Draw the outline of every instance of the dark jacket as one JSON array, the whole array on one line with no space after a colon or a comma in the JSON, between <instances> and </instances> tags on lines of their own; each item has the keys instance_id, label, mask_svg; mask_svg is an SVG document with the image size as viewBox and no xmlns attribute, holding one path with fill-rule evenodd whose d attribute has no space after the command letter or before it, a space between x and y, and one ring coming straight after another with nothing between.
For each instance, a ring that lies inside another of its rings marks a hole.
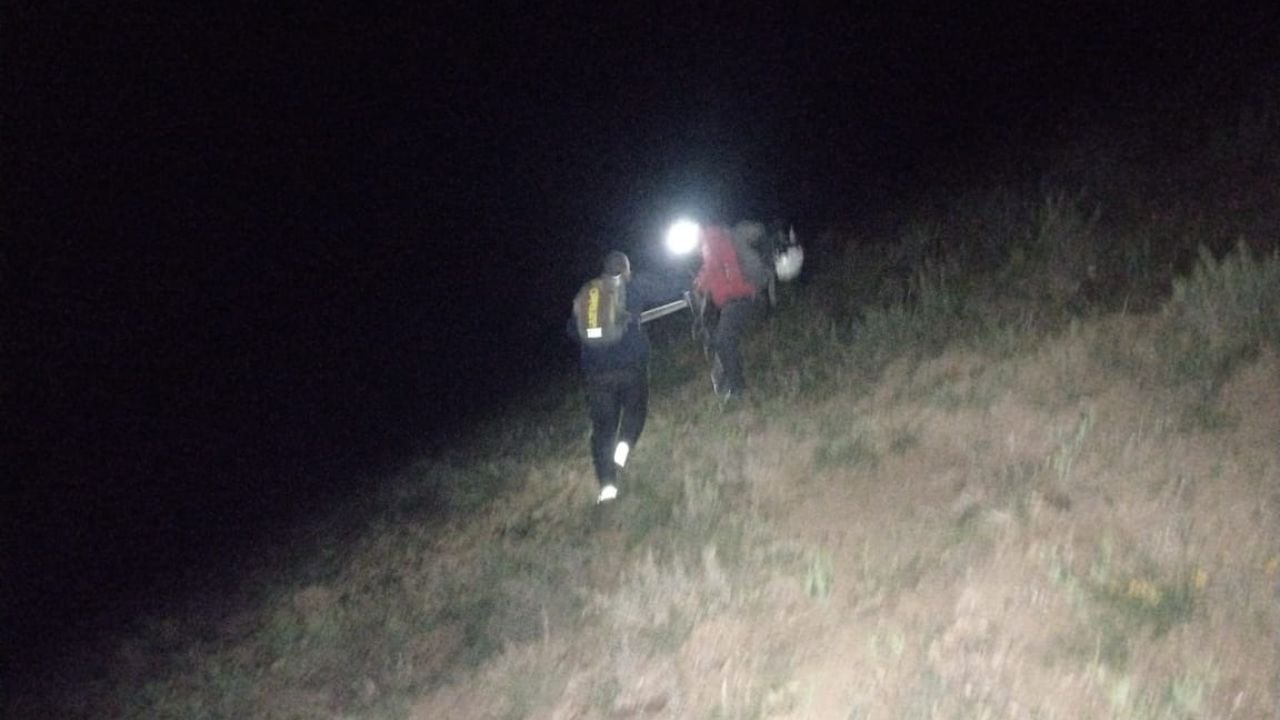
<instances>
[{"instance_id":1,"label":"dark jacket","mask_svg":"<svg viewBox=\"0 0 1280 720\"><path fill-rule=\"evenodd\" d=\"M647 334L640 321L641 311L682 298L683 293L691 288L691 280L686 273L674 272L664 275L654 273L633 271L626 287L626 305L629 315L627 328L622 338L614 344L602 347L581 346L580 365L585 374L589 374L628 369L642 369L647 367L650 345ZM568 332L576 341L577 335L575 320L571 314L568 323Z\"/></svg>"}]
</instances>

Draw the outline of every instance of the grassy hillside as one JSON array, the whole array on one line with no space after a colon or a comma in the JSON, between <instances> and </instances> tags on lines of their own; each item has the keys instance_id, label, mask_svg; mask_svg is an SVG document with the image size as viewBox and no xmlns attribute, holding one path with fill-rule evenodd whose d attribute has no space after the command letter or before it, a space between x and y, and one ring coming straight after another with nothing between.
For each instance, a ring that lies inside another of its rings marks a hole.
<instances>
[{"instance_id":1,"label":"grassy hillside","mask_svg":"<svg viewBox=\"0 0 1280 720\"><path fill-rule=\"evenodd\" d=\"M1124 718L1268 718L1280 713L1280 206L1276 180L1252 182L1232 157L1233 184L1169 186L1166 175L1112 173L1103 185L1059 177L928 199L896 213L889 231L840 228L813 242L812 273L754 333L745 352L755 392L749 404L724 413L710 393L705 360L672 319L657 344L650 423L628 469L623 498L603 509L594 505L583 399L572 384L529 397L454 449L382 479L244 589L243 595L153 617L87 662L94 671L58 691L62 717L197 718ZM7 717L47 716L47 700L33 694L11 699Z\"/></svg>"}]
</instances>

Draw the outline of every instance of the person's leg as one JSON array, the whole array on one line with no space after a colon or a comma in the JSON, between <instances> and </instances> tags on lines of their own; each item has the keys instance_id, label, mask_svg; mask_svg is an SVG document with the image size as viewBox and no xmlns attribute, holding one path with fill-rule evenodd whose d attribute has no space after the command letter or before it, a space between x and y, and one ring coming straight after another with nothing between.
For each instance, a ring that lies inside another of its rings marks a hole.
<instances>
[{"instance_id":1,"label":"person's leg","mask_svg":"<svg viewBox=\"0 0 1280 720\"><path fill-rule=\"evenodd\" d=\"M619 433L619 439L628 443L629 448L633 451L644 429L647 417L648 391L647 368L637 370L626 382L620 393L622 412L621 429Z\"/></svg>"},{"instance_id":2,"label":"person's leg","mask_svg":"<svg viewBox=\"0 0 1280 720\"><path fill-rule=\"evenodd\" d=\"M596 476L601 486L614 483L616 479L616 466L613 460L613 454L618 434L619 416L622 409L616 384L603 379L589 378L586 387L590 419L592 424L591 445L592 458Z\"/></svg>"},{"instance_id":3,"label":"person's leg","mask_svg":"<svg viewBox=\"0 0 1280 720\"><path fill-rule=\"evenodd\" d=\"M722 366L727 389L732 392L739 392L745 388L745 375L740 354L740 341L750 322L754 311L754 303L750 300L738 300L729 303L721 310L720 319L716 329L716 351Z\"/></svg>"}]
</instances>

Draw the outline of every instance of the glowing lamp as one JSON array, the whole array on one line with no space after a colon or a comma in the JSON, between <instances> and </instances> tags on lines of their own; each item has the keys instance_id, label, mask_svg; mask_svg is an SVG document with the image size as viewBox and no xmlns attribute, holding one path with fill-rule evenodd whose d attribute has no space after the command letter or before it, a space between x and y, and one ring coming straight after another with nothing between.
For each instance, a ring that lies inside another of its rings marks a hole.
<instances>
[{"instance_id":1,"label":"glowing lamp","mask_svg":"<svg viewBox=\"0 0 1280 720\"><path fill-rule=\"evenodd\" d=\"M675 255L685 255L697 248L701 234L701 227L697 222L683 217L671 225L666 234L666 246L669 252Z\"/></svg>"}]
</instances>

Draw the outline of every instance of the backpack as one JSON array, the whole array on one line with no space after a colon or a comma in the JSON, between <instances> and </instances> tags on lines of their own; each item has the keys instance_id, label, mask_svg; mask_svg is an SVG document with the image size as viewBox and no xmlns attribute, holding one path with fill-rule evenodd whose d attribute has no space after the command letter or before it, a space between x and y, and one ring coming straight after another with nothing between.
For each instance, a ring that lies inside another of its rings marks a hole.
<instances>
[{"instance_id":1,"label":"backpack","mask_svg":"<svg viewBox=\"0 0 1280 720\"><path fill-rule=\"evenodd\" d=\"M766 240L764 228L757 223L750 223L755 227L743 228L741 223L734 231L731 236L735 255L743 278L751 285L757 289L766 287L772 277L768 267L762 259L759 244Z\"/></svg>"},{"instance_id":2,"label":"backpack","mask_svg":"<svg viewBox=\"0 0 1280 720\"><path fill-rule=\"evenodd\" d=\"M626 310L626 289L622 276L605 276L595 277L583 285L574 299L573 310L578 338L584 345L596 347L611 345L619 341L626 333L629 316Z\"/></svg>"},{"instance_id":3,"label":"backpack","mask_svg":"<svg viewBox=\"0 0 1280 720\"><path fill-rule=\"evenodd\" d=\"M738 242L730 232L721 228L711 228L706 231L703 247L704 265L699 275L704 287L717 307L721 307L734 300L755 296L768 283L768 274L757 252L746 243Z\"/></svg>"}]
</instances>

